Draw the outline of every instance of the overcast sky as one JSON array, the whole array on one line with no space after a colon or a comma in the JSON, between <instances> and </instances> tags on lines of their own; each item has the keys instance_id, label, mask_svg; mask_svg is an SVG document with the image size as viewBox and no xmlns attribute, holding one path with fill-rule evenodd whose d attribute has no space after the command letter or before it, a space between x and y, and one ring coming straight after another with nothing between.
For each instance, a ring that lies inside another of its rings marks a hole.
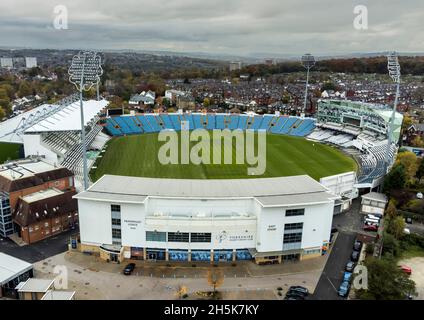
<instances>
[{"instance_id":1,"label":"overcast sky","mask_svg":"<svg viewBox=\"0 0 424 320\"><path fill-rule=\"evenodd\" d=\"M248 55L253 53L296 54L307 52L318 54L334 54L358 52L372 52L394 50L405 52L424 52L424 0L208 0L57 0L0 0L0 47L75 48L159 50L194 52L221 53L239 55ZM368 30L356 30L353 26L355 5L366 5L368 9ZM53 27L54 9L58 5L65 5L68 10L68 30L57 30Z\"/></svg>"}]
</instances>

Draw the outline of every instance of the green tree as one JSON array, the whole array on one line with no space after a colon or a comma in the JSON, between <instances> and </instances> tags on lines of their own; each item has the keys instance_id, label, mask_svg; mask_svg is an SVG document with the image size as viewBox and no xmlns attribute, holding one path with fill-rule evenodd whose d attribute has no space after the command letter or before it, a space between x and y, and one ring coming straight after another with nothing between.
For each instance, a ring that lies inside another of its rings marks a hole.
<instances>
[{"instance_id":1,"label":"green tree","mask_svg":"<svg viewBox=\"0 0 424 320\"><path fill-rule=\"evenodd\" d=\"M405 167L401 164L396 164L392 169L386 176L383 188L384 192L389 192L394 189L401 189L405 186L407 175L406 177Z\"/></svg>"},{"instance_id":2,"label":"green tree","mask_svg":"<svg viewBox=\"0 0 424 320\"><path fill-rule=\"evenodd\" d=\"M366 290L362 289L357 292L357 296L361 299L376 300L403 300L408 294L416 295L415 284L396 264L395 260L389 259L384 259L368 258L365 262L368 272L368 289Z\"/></svg>"},{"instance_id":3,"label":"green tree","mask_svg":"<svg viewBox=\"0 0 424 320\"><path fill-rule=\"evenodd\" d=\"M387 232L384 232L383 237L383 255L386 257L390 256L392 257L396 257L399 255L400 251L399 241L391 234Z\"/></svg>"},{"instance_id":4,"label":"green tree","mask_svg":"<svg viewBox=\"0 0 424 320\"><path fill-rule=\"evenodd\" d=\"M419 181L421 180L421 179L424 175L424 161L421 159L419 162L418 168L416 172L416 176Z\"/></svg>"},{"instance_id":5,"label":"green tree","mask_svg":"<svg viewBox=\"0 0 424 320\"><path fill-rule=\"evenodd\" d=\"M32 92L30 84L26 81L22 81L19 86L18 95L20 97L24 97L32 94Z\"/></svg>"},{"instance_id":6,"label":"green tree","mask_svg":"<svg viewBox=\"0 0 424 320\"><path fill-rule=\"evenodd\" d=\"M403 236L405 227L405 222L403 217L402 216L398 216L387 220L389 221L388 222L387 225L387 232L393 235L396 239L400 239Z\"/></svg>"}]
</instances>

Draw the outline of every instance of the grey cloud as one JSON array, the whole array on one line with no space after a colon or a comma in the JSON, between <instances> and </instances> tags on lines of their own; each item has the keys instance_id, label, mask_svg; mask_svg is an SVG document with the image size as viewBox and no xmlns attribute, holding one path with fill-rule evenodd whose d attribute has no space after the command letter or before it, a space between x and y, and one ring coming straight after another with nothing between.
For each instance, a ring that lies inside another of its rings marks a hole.
<instances>
[{"instance_id":1,"label":"grey cloud","mask_svg":"<svg viewBox=\"0 0 424 320\"><path fill-rule=\"evenodd\" d=\"M250 52L267 52L275 54L310 52L317 53L339 53L365 51L384 51L394 49L401 51L424 51L423 40L419 37L424 33L424 28L421 20L424 15L424 5L422 0L397 1L393 0L378 1L374 0L261 0L218 0L214 1L194 0L157 0L153 1L139 0L102 1L94 0L1 0L0 5L0 46L14 46L67 48L130 49L193 51L206 51L212 53L248 54ZM53 9L56 4L64 4L68 9L70 30L56 30L52 28ZM359 31L353 28L353 7L358 4L365 4L369 9L369 30Z\"/></svg>"}]
</instances>

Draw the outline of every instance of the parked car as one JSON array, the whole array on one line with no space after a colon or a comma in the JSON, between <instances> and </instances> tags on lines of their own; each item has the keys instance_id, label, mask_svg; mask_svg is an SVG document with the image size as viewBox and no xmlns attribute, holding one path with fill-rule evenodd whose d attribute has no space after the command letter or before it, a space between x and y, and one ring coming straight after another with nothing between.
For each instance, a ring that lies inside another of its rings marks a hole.
<instances>
[{"instance_id":1,"label":"parked car","mask_svg":"<svg viewBox=\"0 0 424 320\"><path fill-rule=\"evenodd\" d=\"M360 253L357 251L353 251L351 255L351 261L356 262L359 260Z\"/></svg>"},{"instance_id":2,"label":"parked car","mask_svg":"<svg viewBox=\"0 0 424 320\"><path fill-rule=\"evenodd\" d=\"M349 272L353 272L354 268L356 267L356 263L352 261L350 261L346 264L345 271Z\"/></svg>"},{"instance_id":3,"label":"parked car","mask_svg":"<svg viewBox=\"0 0 424 320\"><path fill-rule=\"evenodd\" d=\"M344 272L343 278L343 282L345 282L346 281L350 283L352 278L352 272Z\"/></svg>"},{"instance_id":4,"label":"parked car","mask_svg":"<svg viewBox=\"0 0 424 320\"><path fill-rule=\"evenodd\" d=\"M134 271L135 267L135 263L129 263L129 265L128 263L124 269L123 273L126 275L132 275L130 274Z\"/></svg>"},{"instance_id":5,"label":"parked car","mask_svg":"<svg viewBox=\"0 0 424 320\"><path fill-rule=\"evenodd\" d=\"M360 251L362 247L362 242L358 240L356 240L353 246L353 250L358 251Z\"/></svg>"},{"instance_id":6,"label":"parked car","mask_svg":"<svg viewBox=\"0 0 424 320\"><path fill-rule=\"evenodd\" d=\"M286 294L287 299L288 297L297 298L300 300L304 300L305 299L305 295L303 293L296 291L291 291L289 290Z\"/></svg>"},{"instance_id":7,"label":"parked car","mask_svg":"<svg viewBox=\"0 0 424 320\"><path fill-rule=\"evenodd\" d=\"M343 281L340 286L338 292L339 296L343 297L347 297L349 293L350 287L350 283L346 281Z\"/></svg>"},{"instance_id":8,"label":"parked car","mask_svg":"<svg viewBox=\"0 0 424 320\"><path fill-rule=\"evenodd\" d=\"M288 293L289 292L290 292L294 291L302 293L304 296L308 296L309 294L309 293L308 289L302 286L293 286L289 287Z\"/></svg>"},{"instance_id":9,"label":"parked car","mask_svg":"<svg viewBox=\"0 0 424 320\"><path fill-rule=\"evenodd\" d=\"M400 265L401 270L407 274L410 275L412 274L412 268L408 266L404 265L402 265L401 267Z\"/></svg>"},{"instance_id":10,"label":"parked car","mask_svg":"<svg viewBox=\"0 0 424 320\"><path fill-rule=\"evenodd\" d=\"M304 298L296 296L285 296L284 300L304 300Z\"/></svg>"},{"instance_id":11,"label":"parked car","mask_svg":"<svg viewBox=\"0 0 424 320\"><path fill-rule=\"evenodd\" d=\"M374 225L372 225L364 224L363 230L366 231L378 231L378 226Z\"/></svg>"}]
</instances>

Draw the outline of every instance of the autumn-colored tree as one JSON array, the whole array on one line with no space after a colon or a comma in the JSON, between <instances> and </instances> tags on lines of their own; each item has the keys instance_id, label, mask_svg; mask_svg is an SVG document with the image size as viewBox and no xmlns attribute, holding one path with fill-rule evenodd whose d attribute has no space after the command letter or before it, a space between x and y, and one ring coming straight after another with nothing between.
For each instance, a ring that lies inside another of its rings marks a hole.
<instances>
[{"instance_id":1,"label":"autumn-colored tree","mask_svg":"<svg viewBox=\"0 0 424 320\"><path fill-rule=\"evenodd\" d=\"M396 165L401 164L404 166L408 182L409 181L410 181L415 177L418 167L418 163L416 154L412 152L407 151L399 153L396 161Z\"/></svg>"},{"instance_id":2,"label":"autumn-colored tree","mask_svg":"<svg viewBox=\"0 0 424 320\"><path fill-rule=\"evenodd\" d=\"M413 140L411 142L412 146L421 148L424 147L424 140L418 135L416 136L415 136Z\"/></svg>"},{"instance_id":3,"label":"autumn-colored tree","mask_svg":"<svg viewBox=\"0 0 424 320\"><path fill-rule=\"evenodd\" d=\"M6 115L6 114L3 108L1 106L0 108L0 122Z\"/></svg>"},{"instance_id":4,"label":"autumn-colored tree","mask_svg":"<svg viewBox=\"0 0 424 320\"><path fill-rule=\"evenodd\" d=\"M24 97L32 94L32 90L30 84L26 81L22 81L20 85L19 84L18 96L20 97Z\"/></svg>"},{"instance_id":5,"label":"autumn-colored tree","mask_svg":"<svg viewBox=\"0 0 424 320\"><path fill-rule=\"evenodd\" d=\"M385 216L389 219L391 219L397 216L397 211L396 206L393 199L391 200L390 200L387 208L385 212Z\"/></svg>"},{"instance_id":6,"label":"autumn-colored tree","mask_svg":"<svg viewBox=\"0 0 424 320\"><path fill-rule=\"evenodd\" d=\"M215 297L216 291L216 289L220 287L223 284L224 280L224 276L223 272L219 269L208 270L208 275L207 280L208 278L208 282L213 288L213 294Z\"/></svg>"}]
</instances>

